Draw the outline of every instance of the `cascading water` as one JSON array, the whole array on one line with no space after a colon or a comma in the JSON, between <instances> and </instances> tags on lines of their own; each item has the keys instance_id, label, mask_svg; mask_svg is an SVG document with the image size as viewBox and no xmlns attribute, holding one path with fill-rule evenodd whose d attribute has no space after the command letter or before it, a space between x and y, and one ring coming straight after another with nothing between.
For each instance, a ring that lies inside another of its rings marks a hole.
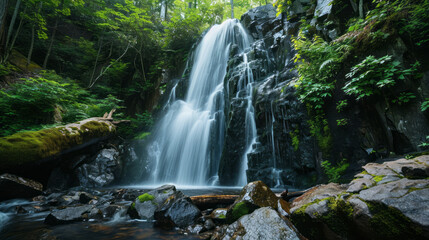
<instances>
[{"instance_id":1,"label":"cascading water","mask_svg":"<svg viewBox=\"0 0 429 240\"><path fill-rule=\"evenodd\" d=\"M206 185L210 183L210 179L216 179L224 140L225 125L224 106L224 90L223 81L225 76L231 45L236 44L242 52L250 46L250 39L241 24L236 20L228 20L220 25L213 26L204 37L196 50L192 69L189 80L189 86L185 100L178 100L173 102L158 126L153 141L149 146L149 154L152 158L152 176L151 181L156 184L170 182L183 185Z\"/></svg>"}]
</instances>

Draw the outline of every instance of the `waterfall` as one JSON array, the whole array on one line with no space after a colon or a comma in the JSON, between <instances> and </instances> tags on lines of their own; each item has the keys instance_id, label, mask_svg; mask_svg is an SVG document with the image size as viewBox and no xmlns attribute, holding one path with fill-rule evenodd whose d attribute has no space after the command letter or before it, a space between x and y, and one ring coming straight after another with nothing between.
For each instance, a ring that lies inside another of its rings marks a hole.
<instances>
[{"instance_id":1,"label":"waterfall","mask_svg":"<svg viewBox=\"0 0 429 240\"><path fill-rule=\"evenodd\" d=\"M183 185L208 185L211 181L216 180L225 135L224 96L224 81L231 45L236 44L242 52L250 46L250 39L241 24L236 20L228 20L220 25L213 26L206 34L197 48L189 79L189 86L185 100L175 100L174 96L170 97L175 102L170 102L167 112L156 128L153 141L148 148L152 170L151 183L173 183Z\"/></svg>"}]
</instances>

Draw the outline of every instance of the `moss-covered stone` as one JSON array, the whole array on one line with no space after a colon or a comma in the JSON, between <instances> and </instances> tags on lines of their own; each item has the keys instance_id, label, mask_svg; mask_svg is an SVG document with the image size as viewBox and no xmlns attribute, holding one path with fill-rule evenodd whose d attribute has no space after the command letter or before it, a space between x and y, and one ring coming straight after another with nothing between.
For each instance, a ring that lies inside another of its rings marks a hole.
<instances>
[{"instance_id":1,"label":"moss-covered stone","mask_svg":"<svg viewBox=\"0 0 429 240\"><path fill-rule=\"evenodd\" d=\"M227 216L227 222L230 223L234 222L235 221L241 217L252 212L258 207L246 201L242 201L234 205L230 211L228 211Z\"/></svg>"},{"instance_id":2,"label":"moss-covered stone","mask_svg":"<svg viewBox=\"0 0 429 240\"><path fill-rule=\"evenodd\" d=\"M147 193L144 194L139 196L138 199L141 203L148 201L151 201L155 199L155 197L154 196Z\"/></svg>"},{"instance_id":3,"label":"moss-covered stone","mask_svg":"<svg viewBox=\"0 0 429 240\"><path fill-rule=\"evenodd\" d=\"M85 143L92 139L106 136L115 131L115 126L110 122L97 118L92 118L79 122L81 123L74 123L59 127L35 131L20 132L6 137L0 138L0 170L5 170L18 167L25 164L32 163L51 157L57 156L57 155L66 150Z\"/></svg>"},{"instance_id":4,"label":"moss-covered stone","mask_svg":"<svg viewBox=\"0 0 429 240\"><path fill-rule=\"evenodd\" d=\"M366 202L373 216L370 220L370 224L373 231L372 232L376 235L376 239L425 239L422 235L422 229L412 224L410 219L405 216L397 209L382 204L371 202Z\"/></svg>"}]
</instances>

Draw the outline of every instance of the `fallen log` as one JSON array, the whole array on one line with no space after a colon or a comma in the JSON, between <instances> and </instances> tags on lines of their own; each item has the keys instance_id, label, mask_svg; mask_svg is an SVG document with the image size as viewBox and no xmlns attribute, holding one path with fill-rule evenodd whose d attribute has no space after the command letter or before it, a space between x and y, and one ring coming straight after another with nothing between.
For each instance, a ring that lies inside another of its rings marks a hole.
<instances>
[{"instance_id":1,"label":"fallen log","mask_svg":"<svg viewBox=\"0 0 429 240\"><path fill-rule=\"evenodd\" d=\"M238 197L238 195L199 195L201 196L196 196L190 197L194 205L195 205L201 210L209 209L222 208L226 207L234 203L234 202Z\"/></svg>"}]
</instances>

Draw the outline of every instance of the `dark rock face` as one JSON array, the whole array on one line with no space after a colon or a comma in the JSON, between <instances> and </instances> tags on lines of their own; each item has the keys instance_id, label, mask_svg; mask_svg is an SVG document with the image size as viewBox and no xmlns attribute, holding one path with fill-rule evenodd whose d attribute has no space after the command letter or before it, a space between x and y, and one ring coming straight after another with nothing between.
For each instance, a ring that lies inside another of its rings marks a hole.
<instances>
[{"instance_id":1,"label":"dark rock face","mask_svg":"<svg viewBox=\"0 0 429 240\"><path fill-rule=\"evenodd\" d=\"M81 221L84 219L88 219L88 215L94 207L89 205L83 205L85 206L74 207L70 207L60 210L51 212L45 219L45 223L51 225L65 224L73 222Z\"/></svg>"},{"instance_id":2,"label":"dark rock face","mask_svg":"<svg viewBox=\"0 0 429 240\"><path fill-rule=\"evenodd\" d=\"M17 198L31 198L41 194L43 189L43 185L35 181L10 174L2 174L0 177L0 201Z\"/></svg>"},{"instance_id":3,"label":"dark rock face","mask_svg":"<svg viewBox=\"0 0 429 240\"><path fill-rule=\"evenodd\" d=\"M82 166L77 169L78 176L79 180L81 186L94 187L98 187L105 186L111 183L118 177L119 177L122 169L122 166L119 157L119 152L114 149L102 149L93 162L83 164Z\"/></svg>"},{"instance_id":4,"label":"dark rock face","mask_svg":"<svg viewBox=\"0 0 429 240\"><path fill-rule=\"evenodd\" d=\"M291 215L292 221L304 236L313 239L400 239L404 238L411 239L426 239L429 235L429 180L425 176L428 169L429 156L425 155L414 159L400 159L380 164L371 163L364 166L365 171L357 175L355 180L346 185L330 184L315 187L294 201ZM410 168L418 172L419 179L409 179L406 175ZM310 232L309 226L313 227Z\"/></svg>"}]
</instances>

